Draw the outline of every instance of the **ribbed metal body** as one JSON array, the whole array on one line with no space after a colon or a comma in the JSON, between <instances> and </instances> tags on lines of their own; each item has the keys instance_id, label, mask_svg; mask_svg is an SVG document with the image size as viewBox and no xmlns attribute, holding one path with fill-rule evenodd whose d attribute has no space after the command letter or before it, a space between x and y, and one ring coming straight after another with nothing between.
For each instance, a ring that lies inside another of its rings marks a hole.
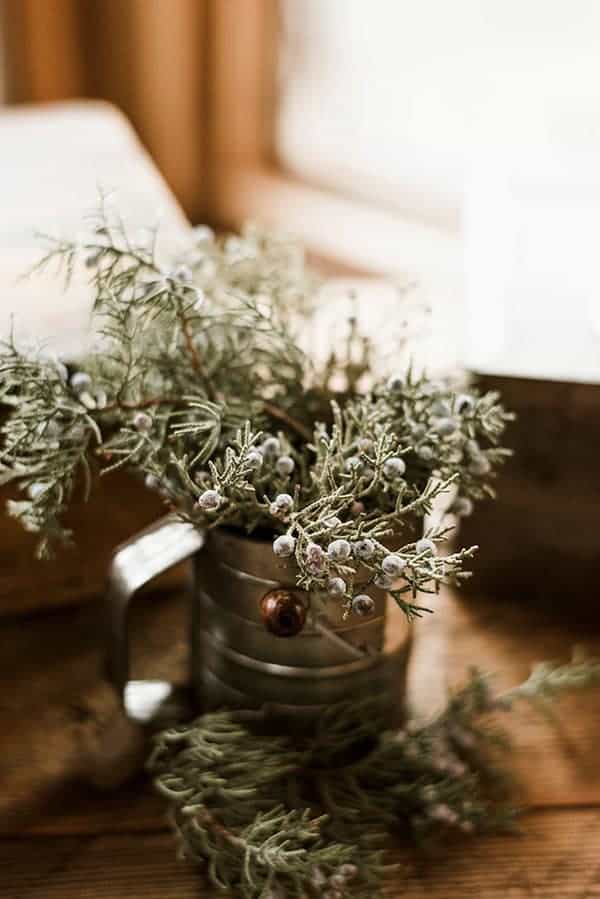
<instances>
[{"instance_id":1,"label":"ribbed metal body","mask_svg":"<svg viewBox=\"0 0 600 899\"><path fill-rule=\"evenodd\" d=\"M366 585L364 591L374 599L374 613L366 618L350 617L344 622L339 598L311 595L295 587L296 565L273 555L271 543L215 530L208 535L205 546L195 557L195 592L192 608L192 682L204 705L217 706L230 703L247 706L268 704L277 711L309 714L318 707L363 695L377 695L392 680L397 702L401 704L405 669L410 643L410 629L404 617L384 591ZM306 609L306 622L302 630L293 637L276 636L266 628L261 615L261 600L266 592L276 588L288 590Z\"/></svg>"}]
</instances>

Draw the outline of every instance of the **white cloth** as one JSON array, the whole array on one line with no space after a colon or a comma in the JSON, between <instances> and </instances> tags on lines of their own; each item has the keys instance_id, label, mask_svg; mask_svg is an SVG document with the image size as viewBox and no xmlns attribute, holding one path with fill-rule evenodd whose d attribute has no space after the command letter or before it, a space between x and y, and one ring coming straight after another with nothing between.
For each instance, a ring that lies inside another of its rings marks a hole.
<instances>
[{"instance_id":1,"label":"white cloth","mask_svg":"<svg viewBox=\"0 0 600 899\"><path fill-rule=\"evenodd\" d=\"M16 334L26 339L42 340L62 355L75 356L84 348L88 334L92 296L85 273L78 273L68 291L63 291L63 282L51 272L20 280L21 276L42 256L43 244L35 234L40 232L72 238L85 231L85 216L98 207L99 189L111 193L113 203L131 231L159 223L163 246L184 239L188 224L176 201L124 116L109 104L98 102L73 102L47 105L4 107L0 112L0 337L6 337L13 321Z\"/></svg>"}]
</instances>

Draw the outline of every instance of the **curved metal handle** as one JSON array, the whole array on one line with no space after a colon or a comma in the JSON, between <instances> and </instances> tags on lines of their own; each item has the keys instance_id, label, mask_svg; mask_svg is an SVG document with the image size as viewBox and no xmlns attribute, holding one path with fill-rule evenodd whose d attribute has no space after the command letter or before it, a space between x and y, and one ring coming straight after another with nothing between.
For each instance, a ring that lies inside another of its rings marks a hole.
<instances>
[{"instance_id":1,"label":"curved metal handle","mask_svg":"<svg viewBox=\"0 0 600 899\"><path fill-rule=\"evenodd\" d=\"M114 554L108 576L107 600L109 619L108 671L111 680L118 692L126 714L133 720L146 724L157 716L158 711L173 694L173 685L168 682L157 680L130 681L130 646L128 628L128 610L131 599L137 590L153 578L201 549L205 540L204 533L173 515L168 515L118 547Z\"/></svg>"}]
</instances>

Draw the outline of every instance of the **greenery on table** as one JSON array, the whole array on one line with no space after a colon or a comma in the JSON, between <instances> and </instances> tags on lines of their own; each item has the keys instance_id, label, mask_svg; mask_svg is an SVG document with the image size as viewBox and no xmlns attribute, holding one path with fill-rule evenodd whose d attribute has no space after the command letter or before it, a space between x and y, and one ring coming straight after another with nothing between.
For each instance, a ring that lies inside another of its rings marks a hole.
<instances>
[{"instance_id":1,"label":"greenery on table","mask_svg":"<svg viewBox=\"0 0 600 899\"><path fill-rule=\"evenodd\" d=\"M215 886L250 899L289 899L306 896L332 899L381 897L391 838L398 833L426 847L455 833L465 836L512 828L517 811L510 804L510 777L505 765L509 754L505 734L489 721L490 714L510 710L517 701L531 701L546 710L548 702L566 692L600 684L600 661L575 658L569 665L539 664L523 684L496 697L489 678L478 672L449 701L444 712L426 725L409 721L402 730L385 730L385 709L374 701L334 706L324 713L313 736L305 739L261 734L258 712L221 712L205 715L189 724L158 734L149 764L160 793L167 798L181 857L202 866Z\"/></svg>"},{"instance_id":2,"label":"greenery on table","mask_svg":"<svg viewBox=\"0 0 600 899\"><path fill-rule=\"evenodd\" d=\"M319 364L300 348L298 336L318 308L318 283L306 268L300 247L286 239L248 228L242 235L217 239L208 228L191 229L189 243L174 259L159 258L155 232L129 236L116 213L104 204L89 223L88 236L77 242L51 239L40 268L56 265L68 281L78 266L86 266L95 290L96 347L72 369L43 349L26 350L13 338L0 354L0 401L11 409L2 426L0 480L15 480L26 495L9 503L9 511L29 530L40 534L39 553L47 556L55 542L71 538L63 516L82 480L87 494L96 475L125 465L141 474L181 516L202 527L229 527L270 538L277 555L296 559L299 586L336 595L347 612L368 613L370 600L353 584L359 567L382 589L394 586L393 595L408 616L421 613L416 592L436 591L441 583L459 581L473 548L443 556L436 550L445 533L439 530L423 536L423 520L436 497L451 489L455 514L470 514L473 501L492 493L490 480L507 451L498 446L507 417L494 394L482 395L405 371L372 384L373 344L358 332L355 320L341 323L328 357Z\"/></svg>"}]
</instances>

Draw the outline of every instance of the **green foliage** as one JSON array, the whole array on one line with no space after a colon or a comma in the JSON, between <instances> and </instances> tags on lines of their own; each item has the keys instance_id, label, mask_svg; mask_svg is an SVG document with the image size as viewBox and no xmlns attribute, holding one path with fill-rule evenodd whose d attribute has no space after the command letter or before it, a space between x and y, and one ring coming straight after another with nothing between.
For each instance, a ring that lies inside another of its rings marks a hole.
<instances>
[{"instance_id":1,"label":"green foliage","mask_svg":"<svg viewBox=\"0 0 600 899\"><path fill-rule=\"evenodd\" d=\"M459 832L463 836L512 828L516 812L510 803L510 778L496 760L507 756L505 739L485 721L491 713L509 709L517 702L555 699L565 692L600 684L600 660L576 659L568 665L539 664L525 683L496 697L489 678L476 671L435 720L421 724L410 720L401 731L384 730L382 702L356 701L329 708L319 720L313 735L293 738L262 734L260 713L226 712L206 714L189 724L158 734L149 764L159 791L169 802L181 857L204 867L213 884L248 899L310 897L379 897L386 872L386 853L392 835L398 832L427 847Z\"/></svg>"},{"instance_id":2,"label":"green foliage","mask_svg":"<svg viewBox=\"0 0 600 899\"><path fill-rule=\"evenodd\" d=\"M217 240L207 228L191 231L190 242L174 259L160 259L154 232L133 240L116 215L103 204L83 242L52 241L40 267L56 265L68 280L82 263L89 272L95 292L97 347L68 374L63 364L44 353L25 352L12 339L0 357L0 398L12 408L2 427L0 477L15 480L27 496L8 510L41 536L40 552L47 555L52 541L69 538L60 521L80 479L126 466L138 472L184 518L203 528L230 527L272 539L285 534L297 564L299 587L323 593L334 579L346 614L351 611L359 569L383 590L389 588L408 616L421 614L416 593L434 591L467 575L462 568L474 549L442 556L435 547L446 537L443 529L431 533L423 544L423 520L440 494L457 495L453 509L467 515L472 502L492 492L490 480L507 451L498 446L508 416L494 394L461 393L452 385L406 371L361 393L358 386L368 375L374 349L352 319L346 340L334 335L331 353L321 367L298 347L298 334L318 306L318 282L306 269L300 249L289 241L253 230ZM384 562L392 547L401 556L402 580L386 575ZM332 543L349 545L349 553L335 554ZM359 546L373 546L370 554L359 553Z\"/></svg>"},{"instance_id":3,"label":"green foliage","mask_svg":"<svg viewBox=\"0 0 600 899\"><path fill-rule=\"evenodd\" d=\"M102 438L99 427L87 408L73 393L66 381L67 371L60 363L42 359L31 360L18 353L11 342L0 359L0 401L14 410L3 427L5 440L0 452L0 482L20 480L28 496L26 500L9 502L8 512L19 519L27 530L43 533L40 549L42 555L47 554L49 541L59 538L68 539L69 533L61 526L60 518L72 495L78 474L82 473L87 491L91 481L90 462L91 450L101 444Z\"/></svg>"}]
</instances>

